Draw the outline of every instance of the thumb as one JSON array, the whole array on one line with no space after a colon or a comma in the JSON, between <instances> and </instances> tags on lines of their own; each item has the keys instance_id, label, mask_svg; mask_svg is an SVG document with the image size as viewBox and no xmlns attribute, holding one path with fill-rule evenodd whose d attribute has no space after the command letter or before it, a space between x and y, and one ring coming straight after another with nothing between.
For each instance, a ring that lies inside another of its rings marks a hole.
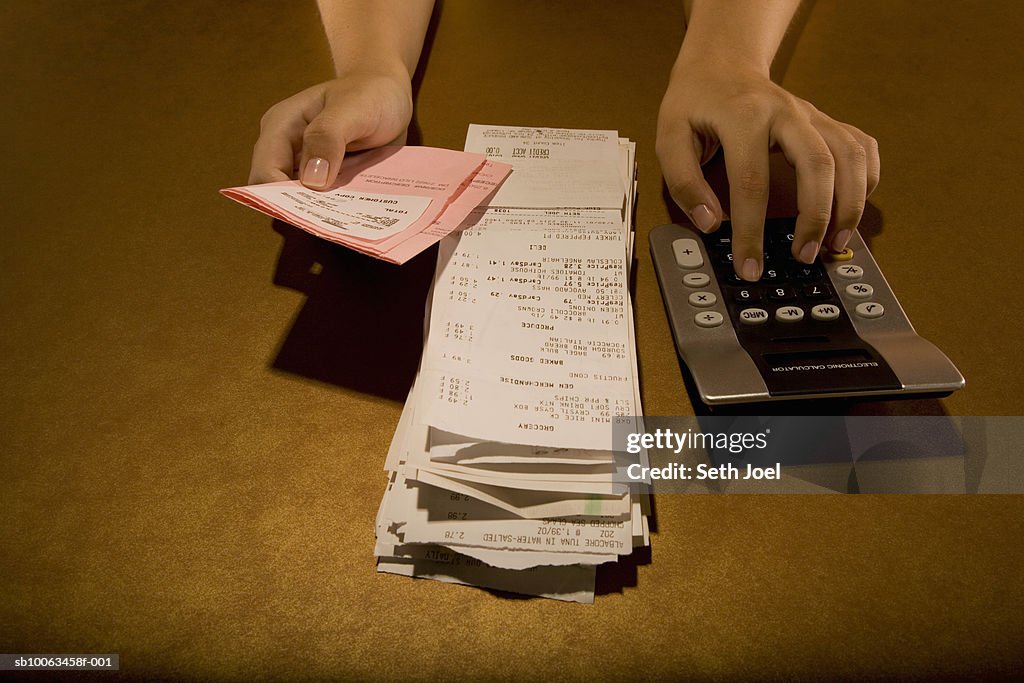
<instances>
[{"instance_id":1,"label":"thumb","mask_svg":"<svg viewBox=\"0 0 1024 683\"><path fill-rule=\"evenodd\" d=\"M336 180L344 158L347 143L355 137L355 123L343 107L325 107L307 126L303 134L303 144L299 168L301 183L312 189L324 190L330 187Z\"/></svg>"},{"instance_id":2,"label":"thumb","mask_svg":"<svg viewBox=\"0 0 1024 683\"><path fill-rule=\"evenodd\" d=\"M671 196L678 206L683 210L698 229L706 233L714 231L720 224L723 213L717 198L705 179L701 170L702 157L706 147L714 149L712 145L702 145L689 125L678 129L658 143L658 155L664 177Z\"/></svg>"}]
</instances>

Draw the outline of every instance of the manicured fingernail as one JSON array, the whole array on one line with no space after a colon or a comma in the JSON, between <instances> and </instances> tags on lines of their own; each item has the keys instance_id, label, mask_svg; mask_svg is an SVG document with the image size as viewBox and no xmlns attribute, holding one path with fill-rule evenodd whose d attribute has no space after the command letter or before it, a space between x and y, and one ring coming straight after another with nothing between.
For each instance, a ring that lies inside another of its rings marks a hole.
<instances>
[{"instance_id":1,"label":"manicured fingernail","mask_svg":"<svg viewBox=\"0 0 1024 683\"><path fill-rule=\"evenodd\" d=\"M846 247L852 235L851 231L847 230L843 230L836 234L831 243L831 249L836 252L842 252Z\"/></svg>"},{"instance_id":2,"label":"manicured fingernail","mask_svg":"<svg viewBox=\"0 0 1024 683\"><path fill-rule=\"evenodd\" d=\"M754 282L760 279L760 267L756 259L751 258L747 258L744 262L742 270L742 276L744 280Z\"/></svg>"},{"instance_id":3,"label":"manicured fingernail","mask_svg":"<svg viewBox=\"0 0 1024 683\"><path fill-rule=\"evenodd\" d=\"M799 253L799 260L804 263L809 264L813 263L820 249L820 244L813 240L806 243L801 249Z\"/></svg>"},{"instance_id":4,"label":"manicured fingernail","mask_svg":"<svg viewBox=\"0 0 1024 683\"><path fill-rule=\"evenodd\" d=\"M308 186L320 188L326 186L329 168L329 162L325 159L317 157L313 157L308 160L302 173L301 178L302 183Z\"/></svg>"},{"instance_id":5,"label":"manicured fingernail","mask_svg":"<svg viewBox=\"0 0 1024 683\"><path fill-rule=\"evenodd\" d=\"M698 229L705 233L709 232L714 227L715 221L715 217L708 207L704 204L700 204L691 211L690 217Z\"/></svg>"}]
</instances>

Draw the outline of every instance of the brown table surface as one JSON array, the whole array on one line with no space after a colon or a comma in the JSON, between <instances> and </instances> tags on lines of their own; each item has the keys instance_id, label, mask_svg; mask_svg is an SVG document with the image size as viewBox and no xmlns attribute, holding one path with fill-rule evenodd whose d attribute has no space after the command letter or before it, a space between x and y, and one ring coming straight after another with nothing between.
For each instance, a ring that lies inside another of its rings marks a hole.
<instances>
[{"instance_id":1,"label":"brown table surface","mask_svg":"<svg viewBox=\"0 0 1024 683\"><path fill-rule=\"evenodd\" d=\"M665 496L658 499L651 562L602 573L596 605L580 606L376 574L372 555L374 514L384 487L383 459L418 357L423 303L434 252L398 268L330 247L220 197L217 188L244 183L260 114L273 102L332 75L328 53L312 2L50 2L12 3L1 31L3 224L0 252L0 529L0 651L121 653L122 673L139 678L249 679L255 676L318 678L810 678L995 674L1024 665L1023 504L1017 496ZM1021 298L1022 5L1015 3L834 2L818 3L782 63L785 87L879 138L883 176L863 222L873 250L916 328L948 353L967 378L967 389L940 401L874 402L856 410L884 414L1021 415ZM469 122L616 129L637 142L640 180L635 318L646 414L692 415L646 246L648 229L669 220L654 149L655 114L682 32L681 2L449 2L440 11L417 102L421 144L460 149Z\"/></svg>"}]
</instances>

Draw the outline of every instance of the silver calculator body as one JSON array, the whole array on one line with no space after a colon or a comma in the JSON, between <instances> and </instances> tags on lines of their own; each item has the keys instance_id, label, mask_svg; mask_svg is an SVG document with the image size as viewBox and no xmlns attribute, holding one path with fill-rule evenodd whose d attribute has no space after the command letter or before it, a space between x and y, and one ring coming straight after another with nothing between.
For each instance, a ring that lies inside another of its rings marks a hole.
<instances>
[{"instance_id":1,"label":"silver calculator body","mask_svg":"<svg viewBox=\"0 0 1024 683\"><path fill-rule=\"evenodd\" d=\"M821 257L809 267L790 256L794 219L771 219L766 222L764 275L758 283L746 283L734 275L731 259L731 226L727 223L710 236L680 225L661 225L650 232L651 252L676 346L691 374L701 399L708 405L746 403L793 399L895 395L945 395L964 386L964 377L943 353L914 330L859 234L855 232L844 254Z\"/></svg>"}]
</instances>

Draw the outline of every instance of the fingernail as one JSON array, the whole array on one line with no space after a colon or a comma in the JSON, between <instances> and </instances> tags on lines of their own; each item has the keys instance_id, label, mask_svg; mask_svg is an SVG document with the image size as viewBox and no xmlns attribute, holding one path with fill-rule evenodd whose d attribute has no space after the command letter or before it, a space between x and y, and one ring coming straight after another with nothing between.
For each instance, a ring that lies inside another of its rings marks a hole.
<instances>
[{"instance_id":1,"label":"fingernail","mask_svg":"<svg viewBox=\"0 0 1024 683\"><path fill-rule=\"evenodd\" d=\"M691 211L690 217L698 229L707 234L714 226L715 222L715 217L708 207L704 204L700 204Z\"/></svg>"},{"instance_id":2,"label":"fingernail","mask_svg":"<svg viewBox=\"0 0 1024 683\"><path fill-rule=\"evenodd\" d=\"M308 186L320 188L326 186L329 167L329 162L325 159L318 157L313 157L308 160L302 173L301 178L302 183Z\"/></svg>"},{"instance_id":3,"label":"fingernail","mask_svg":"<svg viewBox=\"0 0 1024 683\"><path fill-rule=\"evenodd\" d=\"M801 249L799 253L799 260L804 263L809 264L813 263L820 249L820 244L813 240L806 243Z\"/></svg>"},{"instance_id":4,"label":"fingernail","mask_svg":"<svg viewBox=\"0 0 1024 683\"><path fill-rule=\"evenodd\" d=\"M747 258L744 262L742 270L742 276L744 280L754 282L760 279L760 267L756 259L751 258Z\"/></svg>"},{"instance_id":5,"label":"fingernail","mask_svg":"<svg viewBox=\"0 0 1024 683\"><path fill-rule=\"evenodd\" d=\"M831 246L832 250L839 253L845 249L852 235L851 231L847 230L843 230L836 234L832 241Z\"/></svg>"}]
</instances>

